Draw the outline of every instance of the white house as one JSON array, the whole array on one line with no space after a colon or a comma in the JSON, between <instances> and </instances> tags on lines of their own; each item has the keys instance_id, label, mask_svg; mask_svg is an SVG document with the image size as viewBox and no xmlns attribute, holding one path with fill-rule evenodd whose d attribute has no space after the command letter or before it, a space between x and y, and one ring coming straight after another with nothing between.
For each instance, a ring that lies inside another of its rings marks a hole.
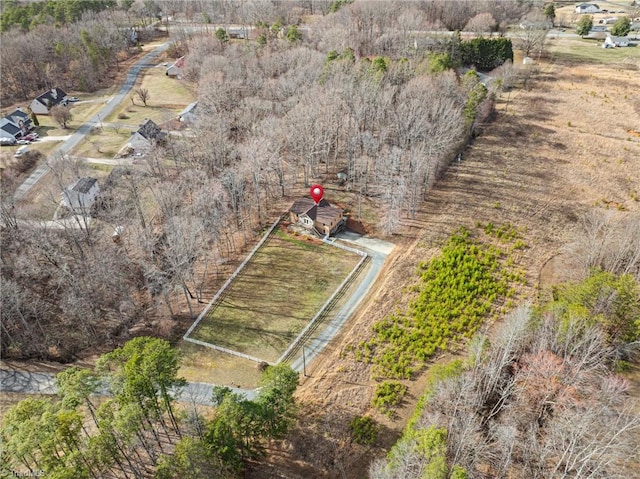
<instances>
[{"instance_id":1,"label":"white house","mask_svg":"<svg viewBox=\"0 0 640 479\"><path fill-rule=\"evenodd\" d=\"M9 138L15 140L21 136L21 129L7 118L4 118L0 119L0 138Z\"/></svg>"},{"instance_id":2,"label":"white house","mask_svg":"<svg viewBox=\"0 0 640 479\"><path fill-rule=\"evenodd\" d=\"M584 14L599 13L600 9L598 5L596 4L583 3L575 6L575 13L580 14Z\"/></svg>"},{"instance_id":3,"label":"white house","mask_svg":"<svg viewBox=\"0 0 640 479\"><path fill-rule=\"evenodd\" d=\"M63 190L63 204L68 208L75 212L83 213L84 214L88 213L96 198L99 193L99 187L96 179L91 177L85 177L79 179L72 185Z\"/></svg>"},{"instance_id":4,"label":"white house","mask_svg":"<svg viewBox=\"0 0 640 479\"><path fill-rule=\"evenodd\" d=\"M19 108L18 108L11 113L0 119L0 137L5 138L13 138L17 139L27 134L33 128L31 120L27 114Z\"/></svg>"},{"instance_id":5,"label":"white house","mask_svg":"<svg viewBox=\"0 0 640 479\"><path fill-rule=\"evenodd\" d=\"M64 91L56 87L43 93L34 99L30 105L30 109L36 114L48 115L51 108L62 102L67 95Z\"/></svg>"},{"instance_id":6,"label":"white house","mask_svg":"<svg viewBox=\"0 0 640 479\"><path fill-rule=\"evenodd\" d=\"M620 37L608 35L605 39L603 43L603 48L628 47L629 45L629 37Z\"/></svg>"},{"instance_id":7,"label":"white house","mask_svg":"<svg viewBox=\"0 0 640 479\"><path fill-rule=\"evenodd\" d=\"M197 118L196 107L197 109L197 100L196 102L191 103L180 113L178 117L180 122L189 123L194 123Z\"/></svg>"},{"instance_id":8,"label":"white house","mask_svg":"<svg viewBox=\"0 0 640 479\"><path fill-rule=\"evenodd\" d=\"M176 60L173 64L168 67L166 71L166 75L170 77L174 77L179 79L182 77L182 73L184 65L184 56Z\"/></svg>"},{"instance_id":9,"label":"white house","mask_svg":"<svg viewBox=\"0 0 640 479\"><path fill-rule=\"evenodd\" d=\"M141 156L149 152L154 145L163 144L166 140L167 134L161 130L159 126L149 119L146 119L139 127L137 131L133 132L129 140L117 154L118 157L124 157L135 153L136 155Z\"/></svg>"}]
</instances>

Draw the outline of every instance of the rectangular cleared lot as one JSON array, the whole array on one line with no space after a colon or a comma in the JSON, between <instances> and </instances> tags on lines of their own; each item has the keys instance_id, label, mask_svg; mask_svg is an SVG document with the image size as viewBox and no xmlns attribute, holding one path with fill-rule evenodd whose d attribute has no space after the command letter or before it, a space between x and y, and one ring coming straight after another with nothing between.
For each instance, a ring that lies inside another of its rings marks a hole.
<instances>
[{"instance_id":1,"label":"rectangular cleared lot","mask_svg":"<svg viewBox=\"0 0 640 479\"><path fill-rule=\"evenodd\" d=\"M361 260L360 256L314 240L292 235L278 228L249 261L192 333L192 338L265 360L275 362Z\"/></svg>"}]
</instances>

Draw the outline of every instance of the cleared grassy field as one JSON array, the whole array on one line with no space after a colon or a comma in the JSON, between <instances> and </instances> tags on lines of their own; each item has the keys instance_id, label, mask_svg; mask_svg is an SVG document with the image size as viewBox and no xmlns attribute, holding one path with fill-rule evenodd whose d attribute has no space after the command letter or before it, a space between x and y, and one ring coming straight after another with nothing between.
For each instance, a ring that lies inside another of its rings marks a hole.
<instances>
[{"instance_id":1,"label":"cleared grassy field","mask_svg":"<svg viewBox=\"0 0 640 479\"><path fill-rule=\"evenodd\" d=\"M548 40L548 48L552 59L556 59L561 61L565 64L602 64L606 65L611 64L633 64L638 65L640 62L640 46L634 46L608 49L602 48L602 40L586 39L577 39L562 38Z\"/></svg>"},{"instance_id":2,"label":"cleared grassy field","mask_svg":"<svg viewBox=\"0 0 640 479\"><path fill-rule=\"evenodd\" d=\"M301 239L278 229L256 253L227 289L218 305L211 309L191 335L195 339L227 348L269 361L276 361L357 264L361 257L315 240Z\"/></svg>"},{"instance_id":3,"label":"cleared grassy field","mask_svg":"<svg viewBox=\"0 0 640 479\"><path fill-rule=\"evenodd\" d=\"M159 65L145 71L141 80L115 111L102 121L109 122L120 122L130 124L140 124L146 119L150 119L157 123L162 123L174 118L190 103L194 101L195 95L183 81L165 76L166 67ZM135 91L139 88L148 89L148 97L147 106L143 106Z\"/></svg>"}]
</instances>

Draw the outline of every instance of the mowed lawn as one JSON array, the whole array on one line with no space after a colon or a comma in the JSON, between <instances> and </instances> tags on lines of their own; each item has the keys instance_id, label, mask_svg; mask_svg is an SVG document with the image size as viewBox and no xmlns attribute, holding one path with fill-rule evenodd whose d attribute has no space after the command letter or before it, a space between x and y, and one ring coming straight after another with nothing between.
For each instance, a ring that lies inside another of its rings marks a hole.
<instances>
[{"instance_id":1,"label":"mowed lawn","mask_svg":"<svg viewBox=\"0 0 640 479\"><path fill-rule=\"evenodd\" d=\"M360 256L329 245L295 236L278 229L261 247L227 289L217 307L211 309L191 335L195 339L204 341L268 361L276 361L358 263Z\"/></svg>"}]
</instances>

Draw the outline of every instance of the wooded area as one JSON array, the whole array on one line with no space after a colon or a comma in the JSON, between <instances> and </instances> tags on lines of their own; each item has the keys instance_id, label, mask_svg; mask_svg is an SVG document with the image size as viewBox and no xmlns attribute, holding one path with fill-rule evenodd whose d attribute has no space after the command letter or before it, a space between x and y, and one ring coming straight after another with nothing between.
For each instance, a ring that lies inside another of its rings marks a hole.
<instances>
[{"instance_id":1,"label":"wooded area","mask_svg":"<svg viewBox=\"0 0 640 479\"><path fill-rule=\"evenodd\" d=\"M8 196L12 189L5 189L3 243L3 357L36 357L67 361L96 345L113 346L128 338L133 326L168 338L176 333L172 300L176 291L183 295L194 318L208 276L201 271L214 271L253 239L262 226L284 212L268 208L312 180L335 177L337 171L347 174L343 188L355 198L352 216L361 221L361 202L375 201L377 228L383 236L399 232L403 218L414 217L430 186L469 138L474 128L490 116L493 99L474 72L460 76L449 67L460 65L464 57L453 55L446 69L432 67L433 56L461 44L458 37L434 44L433 50L413 49L408 37L399 37L406 14L391 23L385 9L364 4L342 9L315 22L313 37L306 40L273 37L266 44L239 42L221 43L215 35L192 32L187 39L178 29L175 42L187 49L185 77L197 84L199 119L193 128L195 135L182 139L173 136L146 158L143 167L113 169L101 191L101 199L90 228L84 221L54 230L26 226L30 212ZM64 28L72 28L84 38L112 38L90 32L89 27L102 28L102 23L94 20L62 27L39 25L52 33L30 31L11 36L11 41L65 37ZM53 172L60 190L83 171L82 162L72 157L58 158ZM392 56L368 57L387 50L372 40L394 32ZM112 243L110 234L117 228L125 232L120 243ZM278 9L264 11L263 24L277 17ZM112 57L106 54L96 65L109 66ZM100 52L111 52L106 43Z\"/></svg>"},{"instance_id":2,"label":"wooded area","mask_svg":"<svg viewBox=\"0 0 640 479\"><path fill-rule=\"evenodd\" d=\"M31 398L20 402L6 413L0 432L3 444L0 471L7 477L17 474L41 474L58 478L133 478L236 477L244 468L246 459L259 457L263 453L265 440L284 437L292 424L297 409L293 398L299 376L286 365L268 367L263 374L260 392L255 400L249 400L225 387L215 387L212 399L215 410L196 404L178 406L175 399L186 382L177 376L179 364L179 354L164 340L139 336L121 347L99 358L95 374L85 369L72 367L57 375L56 380L59 392L55 398ZM110 397L98 397L106 392Z\"/></svg>"},{"instance_id":3,"label":"wooded area","mask_svg":"<svg viewBox=\"0 0 640 479\"><path fill-rule=\"evenodd\" d=\"M0 238L2 357L70 362L103 351L96 374L73 368L58 376L59 394L54 400L29 399L7 413L3 433L3 470L46 471L56 477L236 477L263 453L268 440L284 438L295 422L297 374L283 366L268 369L258 398L250 401L224 388L215 389L213 411L176 405L178 357L166 341L134 336L150 335L173 340L181 335L249 244L311 184L320 180L341 197L350 216L378 236L403 235L418 217L435 183L493 118L496 97L532 73L512 63L514 49L540 48L545 36L522 34L512 42L499 34L537 8L537 2L424 0L408 3L328 0L103 2L113 10L54 19L47 13L28 25L15 19L2 24L3 92L12 103L54 85L90 90L98 87L108 71L134 52L123 42L131 26L146 28L145 19L175 16L194 22L169 28L170 56L185 55L184 80L197 90L198 118L189 135L171 135L143 159L110 171L90 217L75 216L59 228L46 227L32 219L36 208L12 200L13 185L3 173ZM477 336L468 347L468 358L433 370L431 383L407 431L387 457L373 462L371 478L451 477L631 477L638 463L639 417L628 397L629 385L618 374L637 362L640 339L640 223L620 202L617 211L561 212L579 225L561 253L571 259L578 280L554 286L549 301L515 310L495 336ZM411 297L405 305L388 307L360 346L339 352L367 373L357 378L372 392L372 406L391 418L409 389L406 383L439 353L456 348L478 331L487 313L499 318L516 304L515 285L523 285L533 273L512 268L511 254L529 247L519 236L519 225L475 224L490 238L486 245L476 241L482 233L461 230L447 242L424 246L442 251L422 263L413 281L391 285ZM367 448L376 442L380 423L334 403L339 412L297 417L308 428L281 448L300 463L302 441L323 457L315 463L320 474L345 474L342 454L349 454L352 442ZM51 173L56 186L48 201L57 206L61 190L90 171L80 158L56 157ZM232 38L209 26L234 23L253 30L251 39ZM539 177L513 180L507 168L489 172L519 184L523 195L530 183L548 181L541 168ZM461 34L439 34L443 27L497 35L468 41ZM551 207L534 204L527 211L531 221L546 221ZM331 421L347 417L348 448ZM530 132L520 124L505 141L517 143ZM498 66L488 87L475 71ZM95 400L104 379L109 381L112 398ZM5 52L23 57L5 70ZM497 217L508 211L495 200L491 211ZM361 391L354 381L342 400ZM586 172L595 184L597 164ZM372 385L369 377L394 380ZM305 15L318 15L308 26Z\"/></svg>"}]
</instances>

